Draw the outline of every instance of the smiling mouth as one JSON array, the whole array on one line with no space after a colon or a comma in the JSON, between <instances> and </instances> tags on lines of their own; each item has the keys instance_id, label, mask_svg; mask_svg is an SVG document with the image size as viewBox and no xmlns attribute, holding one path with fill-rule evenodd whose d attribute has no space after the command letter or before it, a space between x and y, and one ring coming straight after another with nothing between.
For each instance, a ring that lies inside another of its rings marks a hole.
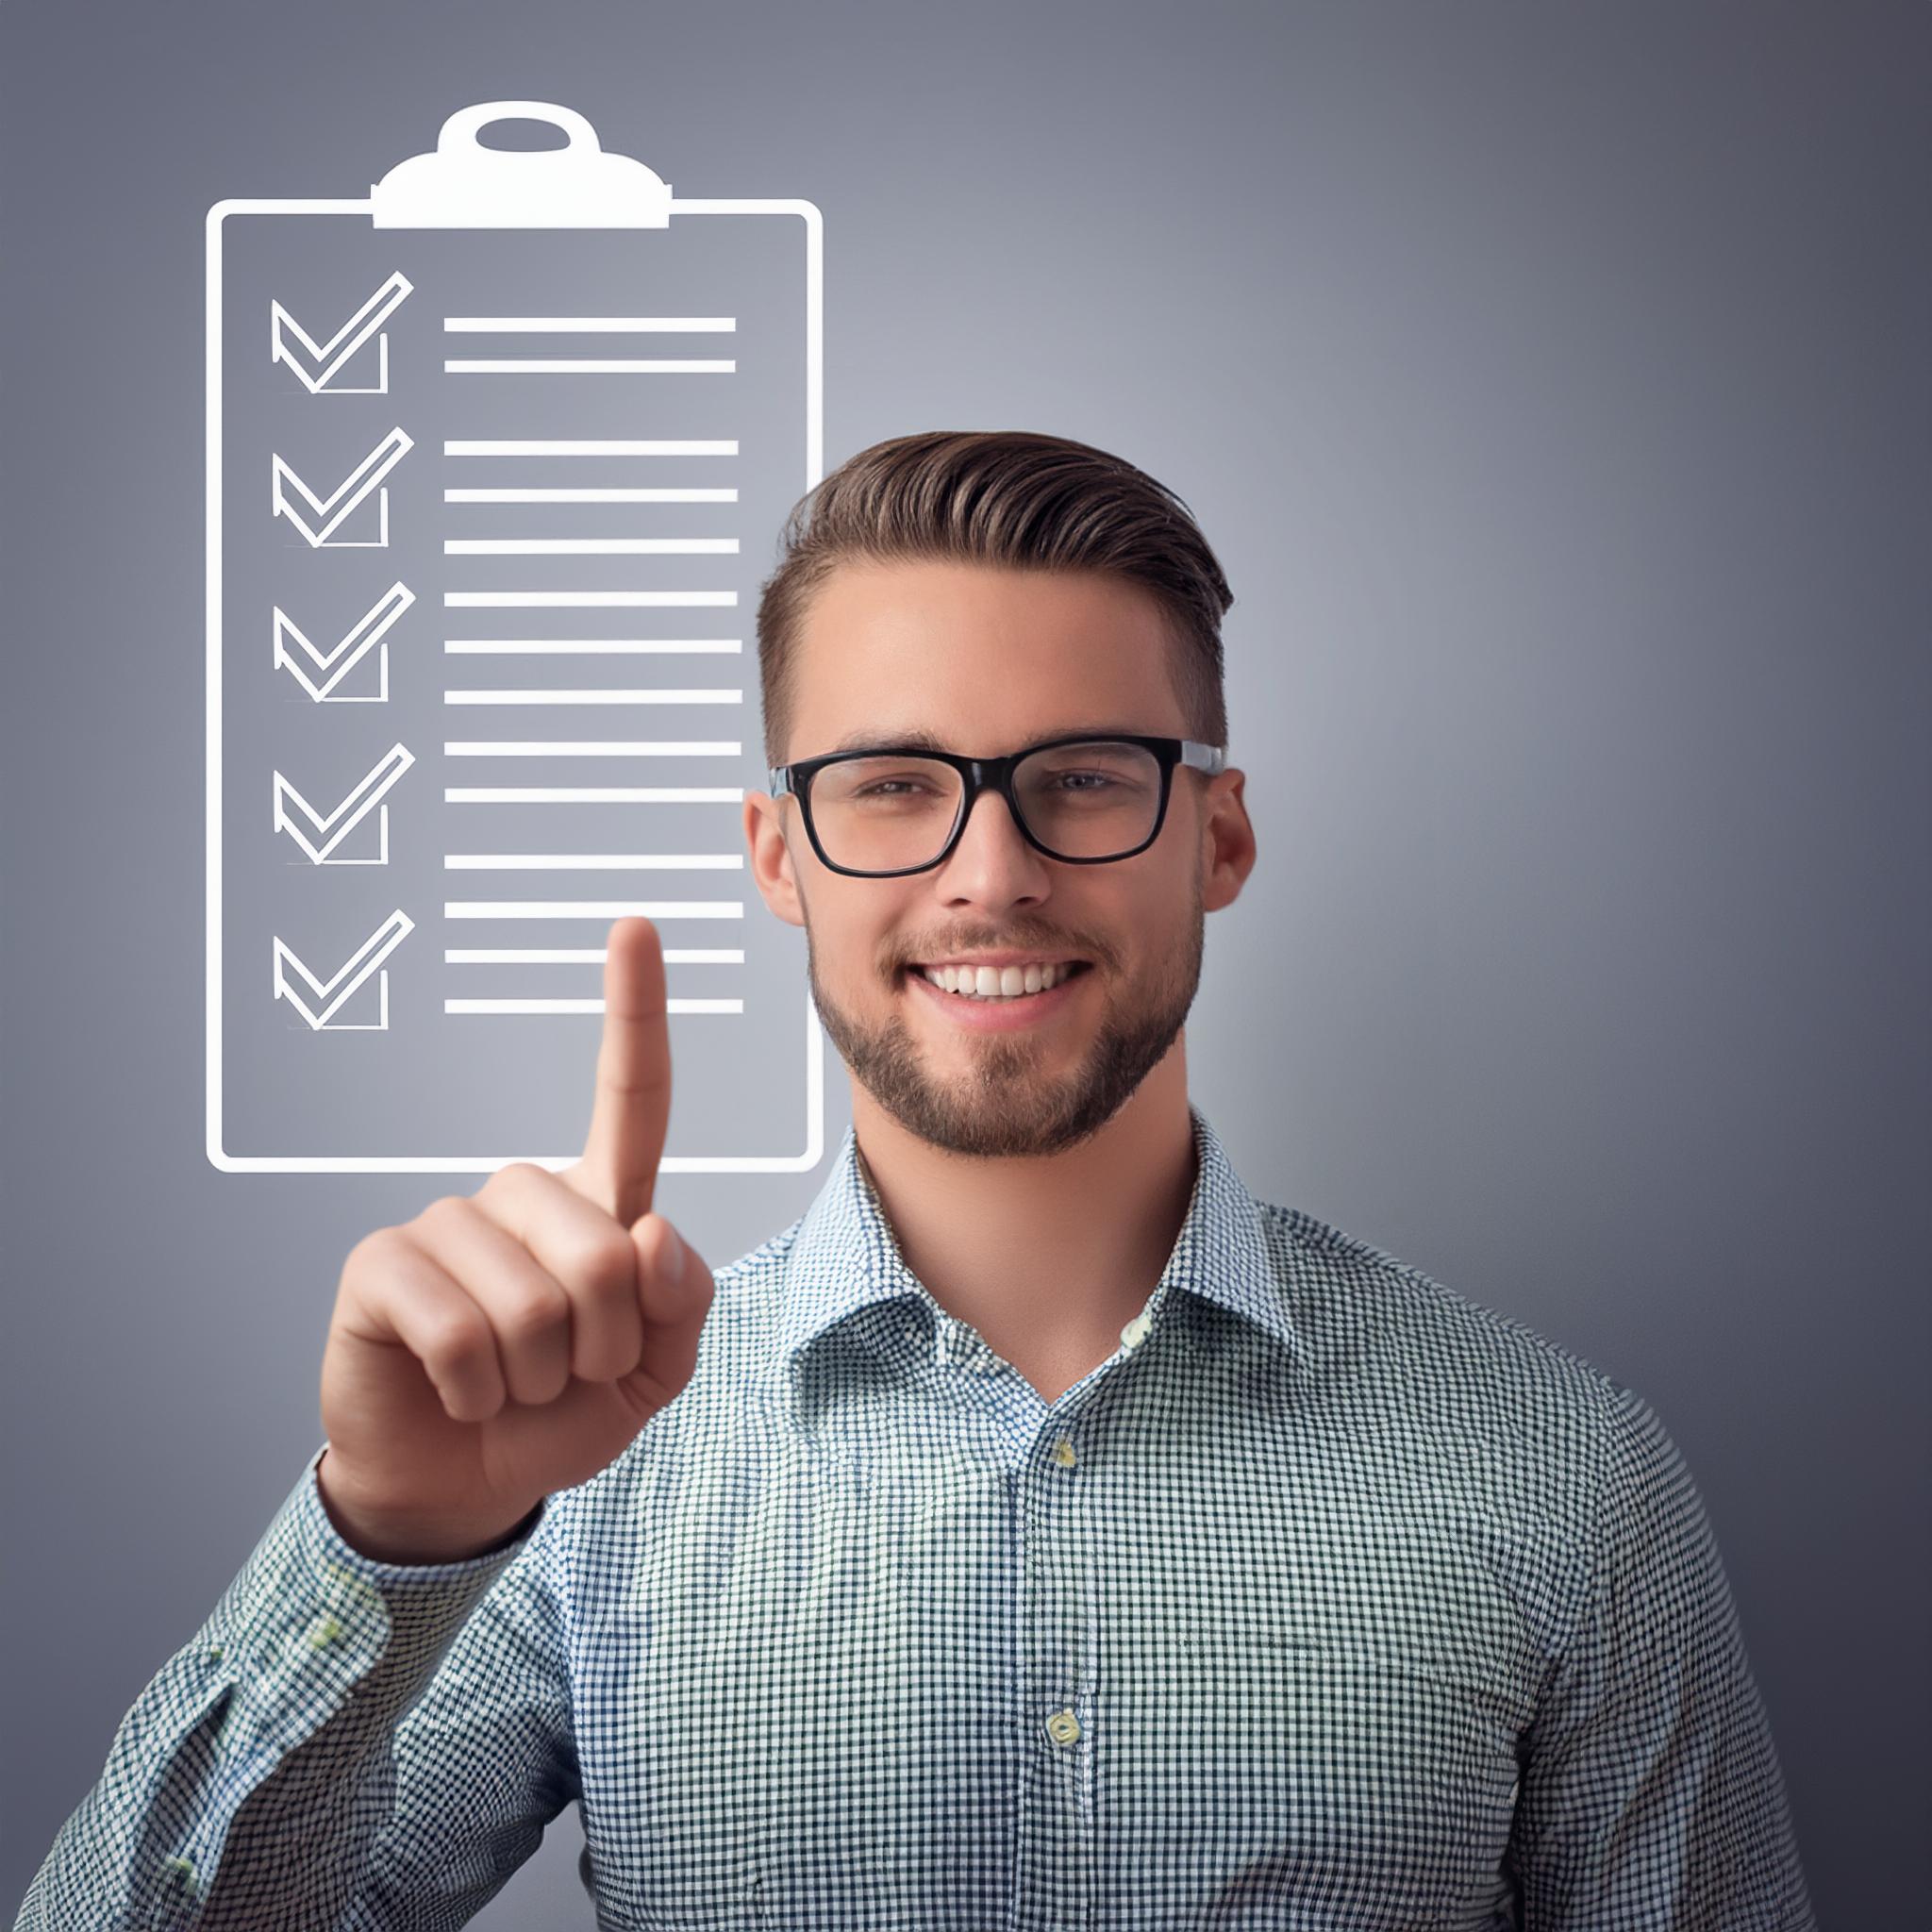
<instances>
[{"instance_id":1,"label":"smiling mouth","mask_svg":"<svg viewBox=\"0 0 1932 1932\"><path fill-rule=\"evenodd\" d=\"M926 968L917 964L909 964L901 969L902 979L924 979L929 989L947 997L958 998L988 1004L1011 1003L1039 995L1023 992L1013 994L952 992L926 977ZM1056 988L1089 971L1092 962L1082 960L1071 960L1063 963L1055 984Z\"/></svg>"}]
</instances>

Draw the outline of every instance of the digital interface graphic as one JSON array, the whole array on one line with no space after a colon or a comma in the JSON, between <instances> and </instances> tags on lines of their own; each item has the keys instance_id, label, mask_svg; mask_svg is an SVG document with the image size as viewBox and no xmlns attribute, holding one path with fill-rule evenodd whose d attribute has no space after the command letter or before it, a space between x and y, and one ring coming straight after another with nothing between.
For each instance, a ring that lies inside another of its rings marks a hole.
<instances>
[{"instance_id":1,"label":"digital interface graphic","mask_svg":"<svg viewBox=\"0 0 1932 1932\"><path fill-rule=\"evenodd\" d=\"M649 916L662 938L676 1087L665 1171L802 1171L822 1158L824 1040L805 979L803 933L766 913L746 873L741 803L766 782L756 673L755 605L787 512L823 475L822 218L809 201L680 199L642 162L605 150L584 117L552 103L500 100L452 114L434 149L391 168L361 199L222 200L207 218L208 1155L233 1172L485 1172L514 1158L561 1164L582 1141L584 1080L601 1024L604 938L617 917ZM503 119L549 121L565 134L561 147L501 150L478 136Z\"/></svg>"}]
</instances>

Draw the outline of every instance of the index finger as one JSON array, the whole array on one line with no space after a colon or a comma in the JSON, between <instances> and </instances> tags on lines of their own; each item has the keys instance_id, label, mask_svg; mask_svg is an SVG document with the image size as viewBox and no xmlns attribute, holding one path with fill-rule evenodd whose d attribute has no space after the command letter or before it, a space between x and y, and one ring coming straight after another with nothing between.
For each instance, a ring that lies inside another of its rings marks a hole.
<instances>
[{"instance_id":1,"label":"index finger","mask_svg":"<svg viewBox=\"0 0 1932 1932\"><path fill-rule=\"evenodd\" d=\"M651 1208L655 1181L666 1136L672 1093L664 965L657 930L648 919L635 917L617 920L608 935L604 979L604 1023L597 1062L592 1117L582 1160L575 1171L580 1189L627 1227Z\"/></svg>"}]
</instances>

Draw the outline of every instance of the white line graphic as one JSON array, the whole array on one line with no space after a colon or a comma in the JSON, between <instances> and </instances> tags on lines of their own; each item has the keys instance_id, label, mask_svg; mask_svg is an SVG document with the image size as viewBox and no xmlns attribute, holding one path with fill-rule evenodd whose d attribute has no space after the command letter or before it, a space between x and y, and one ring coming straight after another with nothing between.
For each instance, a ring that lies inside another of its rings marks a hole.
<instances>
[{"instance_id":1,"label":"white line graphic","mask_svg":"<svg viewBox=\"0 0 1932 1932\"><path fill-rule=\"evenodd\" d=\"M742 640L546 640L514 639L502 640L445 639L443 645L444 654L649 654L653 653L742 654Z\"/></svg>"},{"instance_id":2,"label":"white line graphic","mask_svg":"<svg viewBox=\"0 0 1932 1932\"><path fill-rule=\"evenodd\" d=\"M454 358L443 361L445 374L735 374L737 366L735 359L647 358Z\"/></svg>"},{"instance_id":3,"label":"white line graphic","mask_svg":"<svg viewBox=\"0 0 1932 1932\"><path fill-rule=\"evenodd\" d=\"M444 788L444 803L524 804L636 803L680 803L702 802L742 804L742 788L637 788L616 787L564 788Z\"/></svg>"},{"instance_id":4,"label":"white line graphic","mask_svg":"<svg viewBox=\"0 0 1932 1932\"><path fill-rule=\"evenodd\" d=\"M584 333L704 332L735 332L736 317L444 317L442 326L446 332L495 333L500 332Z\"/></svg>"},{"instance_id":5,"label":"white line graphic","mask_svg":"<svg viewBox=\"0 0 1932 1932\"><path fill-rule=\"evenodd\" d=\"M445 457L471 456L534 456L705 455L738 456L740 444L736 439L700 440L491 439L487 440L448 440L442 444Z\"/></svg>"},{"instance_id":6,"label":"white line graphic","mask_svg":"<svg viewBox=\"0 0 1932 1932\"><path fill-rule=\"evenodd\" d=\"M312 547L387 547L388 490L378 486L412 444L412 440L398 426L393 428L326 498L318 497L279 454L271 453L271 515L287 516ZM356 541L333 537L334 531L375 491L378 498L379 534L375 540ZM317 522L313 524L285 493L284 483L296 491Z\"/></svg>"},{"instance_id":7,"label":"white line graphic","mask_svg":"<svg viewBox=\"0 0 1932 1932\"><path fill-rule=\"evenodd\" d=\"M445 902L441 911L445 919L578 919L608 922L626 916L641 916L653 919L743 919L743 901L653 902L530 902L485 901L481 902Z\"/></svg>"},{"instance_id":8,"label":"white line graphic","mask_svg":"<svg viewBox=\"0 0 1932 1932\"><path fill-rule=\"evenodd\" d=\"M607 958L607 948L587 948L515 949L511 948L445 949L442 959L450 964L603 964ZM667 964L744 964L745 955L743 949L665 949L661 955Z\"/></svg>"},{"instance_id":9,"label":"white line graphic","mask_svg":"<svg viewBox=\"0 0 1932 1932\"><path fill-rule=\"evenodd\" d=\"M540 608L708 607L732 607L739 602L739 593L733 591L451 591L443 592L444 608Z\"/></svg>"},{"instance_id":10,"label":"white line graphic","mask_svg":"<svg viewBox=\"0 0 1932 1932\"><path fill-rule=\"evenodd\" d=\"M444 503L529 503L547 502L588 503L654 503L738 502L740 492L734 488L446 488L442 493Z\"/></svg>"},{"instance_id":11,"label":"white line graphic","mask_svg":"<svg viewBox=\"0 0 1932 1932\"><path fill-rule=\"evenodd\" d=\"M445 998L442 1011L452 1014L538 1014L603 1013L605 1002L600 997L579 998ZM667 995L665 1011L672 1016L683 1013L742 1013L745 1002L738 998L682 998Z\"/></svg>"},{"instance_id":12,"label":"white line graphic","mask_svg":"<svg viewBox=\"0 0 1932 1932\"><path fill-rule=\"evenodd\" d=\"M658 704L715 705L742 703L743 691L739 689L670 689L617 690L590 689L535 690L445 690L443 696L446 705L636 705Z\"/></svg>"},{"instance_id":13,"label":"white line graphic","mask_svg":"<svg viewBox=\"0 0 1932 1932\"><path fill-rule=\"evenodd\" d=\"M288 832L316 864L387 864L388 806L381 801L416 758L398 741L356 785L349 793L328 815L320 814L278 770L273 774L273 830ZM374 807L378 808L378 858L358 859L334 858L329 856ZM291 802L319 833L327 835L318 847L286 808L285 801Z\"/></svg>"},{"instance_id":14,"label":"white line graphic","mask_svg":"<svg viewBox=\"0 0 1932 1932\"><path fill-rule=\"evenodd\" d=\"M574 555L597 556L698 554L737 555L741 544L735 538L695 538L691 539L451 539L443 541L444 555Z\"/></svg>"},{"instance_id":15,"label":"white line graphic","mask_svg":"<svg viewBox=\"0 0 1932 1932\"><path fill-rule=\"evenodd\" d=\"M413 286L399 270L391 275L339 329L326 343L318 343L278 300L271 302L271 364L283 361L312 393L364 394L388 392L387 332L377 335L378 380L373 388L357 388L335 383L333 378L413 290Z\"/></svg>"},{"instance_id":16,"label":"white line graphic","mask_svg":"<svg viewBox=\"0 0 1932 1932\"><path fill-rule=\"evenodd\" d=\"M743 742L728 741L446 741L442 747L444 756L540 757L643 757L675 756L733 757L741 755Z\"/></svg>"},{"instance_id":17,"label":"white line graphic","mask_svg":"<svg viewBox=\"0 0 1932 1932\"><path fill-rule=\"evenodd\" d=\"M444 854L443 863L445 870L741 870L746 860L743 854L629 855L625 854Z\"/></svg>"},{"instance_id":18,"label":"white line graphic","mask_svg":"<svg viewBox=\"0 0 1932 1932\"><path fill-rule=\"evenodd\" d=\"M277 935L272 941L272 977L275 999L286 998L314 1030L388 1030L388 974L382 964L415 924L400 908L396 908L326 982L320 980ZM378 974L379 1021L370 1024L334 1023L333 1016L374 974ZM299 976L321 1003L319 1010L308 1003L284 973L285 965Z\"/></svg>"},{"instance_id":19,"label":"white line graphic","mask_svg":"<svg viewBox=\"0 0 1932 1932\"><path fill-rule=\"evenodd\" d=\"M387 702L388 692L386 632L415 600L413 593L398 580L358 619L328 653L322 653L278 606L273 611L273 665L289 671L316 702ZM372 648L379 644L379 691L375 698L335 698L335 688ZM318 686L288 647L291 638L315 666L331 674Z\"/></svg>"}]
</instances>

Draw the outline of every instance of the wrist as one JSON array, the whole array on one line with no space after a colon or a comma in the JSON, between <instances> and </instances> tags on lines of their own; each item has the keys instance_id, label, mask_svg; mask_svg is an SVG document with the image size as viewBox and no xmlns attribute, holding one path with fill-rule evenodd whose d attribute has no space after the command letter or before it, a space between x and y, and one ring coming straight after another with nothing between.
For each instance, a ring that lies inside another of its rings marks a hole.
<instances>
[{"instance_id":1,"label":"wrist","mask_svg":"<svg viewBox=\"0 0 1932 1932\"><path fill-rule=\"evenodd\" d=\"M479 1521L458 1520L447 1516L368 1508L357 1500L354 1485L325 1449L315 1469L316 1487L324 1508L338 1535L357 1553L375 1561L418 1567L463 1561L492 1553L520 1541L534 1528L545 1504L542 1498L507 1526L500 1517Z\"/></svg>"}]
</instances>

